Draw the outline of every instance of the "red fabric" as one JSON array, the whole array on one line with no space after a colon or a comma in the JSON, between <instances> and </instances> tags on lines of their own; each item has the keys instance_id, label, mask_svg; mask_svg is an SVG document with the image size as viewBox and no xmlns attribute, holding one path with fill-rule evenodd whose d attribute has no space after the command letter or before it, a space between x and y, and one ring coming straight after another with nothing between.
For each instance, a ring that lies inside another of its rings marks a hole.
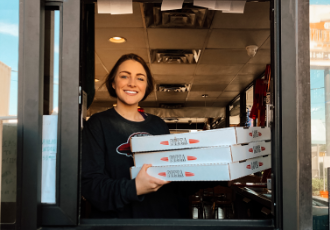
<instances>
[{"instance_id":1,"label":"red fabric","mask_svg":"<svg viewBox=\"0 0 330 230\"><path fill-rule=\"evenodd\" d=\"M249 118L254 119L258 118L258 122L257 126L265 126L265 115L266 105L265 100L266 94L269 89L270 71L271 73L270 65L267 65L266 68L265 74L265 78L263 79L257 79L255 84L254 95L254 101Z\"/></svg>"}]
</instances>

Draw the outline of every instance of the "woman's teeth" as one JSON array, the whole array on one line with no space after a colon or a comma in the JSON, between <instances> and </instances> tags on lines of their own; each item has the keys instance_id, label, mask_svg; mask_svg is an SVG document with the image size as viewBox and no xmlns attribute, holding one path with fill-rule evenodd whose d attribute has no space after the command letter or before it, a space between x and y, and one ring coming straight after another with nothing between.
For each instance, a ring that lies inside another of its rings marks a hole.
<instances>
[{"instance_id":1,"label":"woman's teeth","mask_svg":"<svg viewBox=\"0 0 330 230\"><path fill-rule=\"evenodd\" d=\"M138 92L132 91L125 91L126 93L135 94Z\"/></svg>"}]
</instances>

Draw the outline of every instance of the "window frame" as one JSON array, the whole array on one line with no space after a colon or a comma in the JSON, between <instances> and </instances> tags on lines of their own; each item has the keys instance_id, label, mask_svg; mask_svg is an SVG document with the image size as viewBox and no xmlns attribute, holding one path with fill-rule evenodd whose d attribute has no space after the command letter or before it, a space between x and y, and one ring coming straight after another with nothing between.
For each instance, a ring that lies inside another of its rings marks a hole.
<instances>
[{"instance_id":1,"label":"window frame","mask_svg":"<svg viewBox=\"0 0 330 230\"><path fill-rule=\"evenodd\" d=\"M302 102L309 100L309 88L304 86L302 82L309 78L309 53L298 48L302 45L308 45L309 5L309 0L272 0L272 38L272 67L274 79L275 96L274 101L275 106L274 115L275 128L272 132L272 152L273 176L275 204L273 220L167 220L142 219L138 220L95 220L79 219L79 205L80 200L79 181L80 154L79 143L80 128L79 123L79 76L80 12L81 0L51 1L61 5L61 26L62 40L60 50L61 60L65 60L60 66L61 79L60 84L59 117L59 145L57 193L57 205L45 205L40 203L41 173L42 105L43 81L42 77L43 55L43 16L44 6L41 0L20 0L20 13L19 87L18 136L18 169L17 222L16 229L24 228L35 229L42 226L43 229L54 229L66 227L70 229L100 229L106 227L110 227L114 229L155 229L164 228L187 229L204 227L211 229L221 228L228 229L298 229L303 226L308 228L312 227L311 202L312 198L311 193L310 144L310 133L301 134L300 126L305 125L304 132L310 128L310 119L306 116L301 116L300 112L307 111L310 105Z\"/></svg>"}]
</instances>

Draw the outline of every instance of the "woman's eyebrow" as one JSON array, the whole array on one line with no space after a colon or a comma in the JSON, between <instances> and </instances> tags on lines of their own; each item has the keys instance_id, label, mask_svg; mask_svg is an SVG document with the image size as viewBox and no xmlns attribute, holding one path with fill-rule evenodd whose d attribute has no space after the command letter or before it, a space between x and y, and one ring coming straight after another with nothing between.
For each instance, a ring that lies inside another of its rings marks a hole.
<instances>
[{"instance_id":1,"label":"woman's eyebrow","mask_svg":"<svg viewBox=\"0 0 330 230\"><path fill-rule=\"evenodd\" d=\"M128 71L121 71L120 73L125 72L123 73L132 74Z\"/></svg>"}]
</instances>

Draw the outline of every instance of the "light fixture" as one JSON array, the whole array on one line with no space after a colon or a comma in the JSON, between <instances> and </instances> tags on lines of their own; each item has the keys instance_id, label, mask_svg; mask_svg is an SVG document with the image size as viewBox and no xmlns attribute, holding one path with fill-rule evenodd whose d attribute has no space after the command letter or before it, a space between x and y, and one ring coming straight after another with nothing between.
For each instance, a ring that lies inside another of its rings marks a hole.
<instances>
[{"instance_id":1,"label":"light fixture","mask_svg":"<svg viewBox=\"0 0 330 230\"><path fill-rule=\"evenodd\" d=\"M95 78L95 82L99 82L99 79Z\"/></svg>"},{"instance_id":2,"label":"light fixture","mask_svg":"<svg viewBox=\"0 0 330 230\"><path fill-rule=\"evenodd\" d=\"M251 45L246 47L247 53L248 56L253 57L255 56L259 47L255 45Z\"/></svg>"},{"instance_id":3,"label":"light fixture","mask_svg":"<svg viewBox=\"0 0 330 230\"><path fill-rule=\"evenodd\" d=\"M202 96L203 98L207 98L208 96L208 94L203 94Z\"/></svg>"},{"instance_id":4,"label":"light fixture","mask_svg":"<svg viewBox=\"0 0 330 230\"><path fill-rule=\"evenodd\" d=\"M125 38L121 37L112 37L108 40L113 43L123 43L127 41Z\"/></svg>"}]
</instances>

